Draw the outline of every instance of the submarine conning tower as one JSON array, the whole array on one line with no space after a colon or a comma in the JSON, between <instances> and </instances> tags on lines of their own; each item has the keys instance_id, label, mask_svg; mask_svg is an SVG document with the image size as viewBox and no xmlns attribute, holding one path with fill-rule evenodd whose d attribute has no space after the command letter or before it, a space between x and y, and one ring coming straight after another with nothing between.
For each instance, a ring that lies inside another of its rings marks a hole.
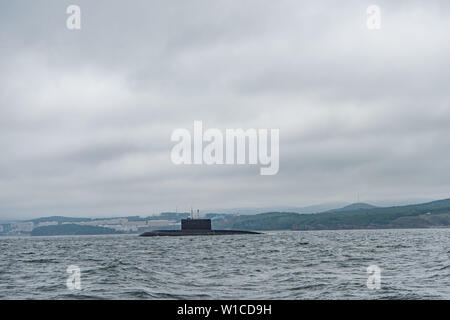
<instances>
[{"instance_id":1,"label":"submarine conning tower","mask_svg":"<svg viewBox=\"0 0 450 320\"><path fill-rule=\"evenodd\" d=\"M211 219L195 219L189 218L187 219L182 219L181 222L181 229L182 231L189 230L199 230L210 231L211 229Z\"/></svg>"}]
</instances>

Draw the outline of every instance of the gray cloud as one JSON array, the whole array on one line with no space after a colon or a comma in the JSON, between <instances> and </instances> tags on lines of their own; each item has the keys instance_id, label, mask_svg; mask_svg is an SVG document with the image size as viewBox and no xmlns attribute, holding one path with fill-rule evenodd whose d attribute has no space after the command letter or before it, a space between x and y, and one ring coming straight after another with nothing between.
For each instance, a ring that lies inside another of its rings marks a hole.
<instances>
[{"instance_id":1,"label":"gray cloud","mask_svg":"<svg viewBox=\"0 0 450 320\"><path fill-rule=\"evenodd\" d=\"M365 10L373 1L351 1L344 4L331 1L245 1L238 3L227 1L77 1L82 11L82 30L70 31L65 28L65 9L72 1L1 1L0 9L0 218L20 218L47 215L101 216L155 213L162 210L187 209L192 204L201 208L290 205L299 206L332 201L354 201L358 191L363 201L374 202L447 197L450 183L446 170L450 157L448 124L450 120L449 66L450 46L448 39L450 5L445 1L377 1L382 13L382 29L375 32L367 30ZM170 135L175 128L192 128L193 120L202 120L206 128L280 128L280 172L274 176L260 176L258 166L174 166L170 160Z\"/></svg>"}]
</instances>

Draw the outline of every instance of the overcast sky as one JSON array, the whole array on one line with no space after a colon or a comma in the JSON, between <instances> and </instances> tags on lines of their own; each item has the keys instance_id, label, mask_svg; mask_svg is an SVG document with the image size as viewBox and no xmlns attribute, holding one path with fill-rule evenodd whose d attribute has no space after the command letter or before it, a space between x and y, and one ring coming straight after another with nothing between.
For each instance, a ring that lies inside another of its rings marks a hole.
<instances>
[{"instance_id":1,"label":"overcast sky","mask_svg":"<svg viewBox=\"0 0 450 320\"><path fill-rule=\"evenodd\" d=\"M158 1L18 1L0 0L0 218L25 218L54 215L79 216L148 215L162 211L212 208L285 205L302 206L335 201L354 202L359 192L361 201L375 203L450 198L450 3L446 1L282 1L248 0ZM202 120L205 128L276 128L280 130L280 169L277 175L261 176L256 165L224 166L175 166L170 159L172 130L179 128L192 129L194 120ZM81 6L81 30L68 30L66 9L71 3ZM366 9L373 3L381 8L381 30L368 30Z\"/></svg>"}]
</instances>

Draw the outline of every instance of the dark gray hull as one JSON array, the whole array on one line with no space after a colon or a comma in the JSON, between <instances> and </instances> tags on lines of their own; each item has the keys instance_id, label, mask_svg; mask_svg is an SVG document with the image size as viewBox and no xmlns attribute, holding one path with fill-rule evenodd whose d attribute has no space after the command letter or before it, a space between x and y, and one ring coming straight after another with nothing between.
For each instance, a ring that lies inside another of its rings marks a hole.
<instances>
[{"instance_id":1,"label":"dark gray hull","mask_svg":"<svg viewBox=\"0 0 450 320\"><path fill-rule=\"evenodd\" d=\"M156 231L146 232L139 235L144 237L159 236L203 236L224 235L228 235L251 234L262 234L258 232L249 231L233 230L154 230Z\"/></svg>"}]
</instances>

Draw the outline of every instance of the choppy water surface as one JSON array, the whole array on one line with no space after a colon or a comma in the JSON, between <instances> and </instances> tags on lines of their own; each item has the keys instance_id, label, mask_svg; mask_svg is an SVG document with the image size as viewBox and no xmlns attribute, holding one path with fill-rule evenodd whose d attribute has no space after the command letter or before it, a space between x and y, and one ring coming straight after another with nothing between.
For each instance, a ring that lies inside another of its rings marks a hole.
<instances>
[{"instance_id":1,"label":"choppy water surface","mask_svg":"<svg viewBox=\"0 0 450 320\"><path fill-rule=\"evenodd\" d=\"M262 235L245 235L198 237L139 237L135 235L103 236L27 237L0 237L0 299L440 299L450 299L450 229L426 229L422 230L380 230L285 232L268 232ZM68 265L78 265L81 270L81 290L69 290L66 285ZM366 270L369 265L378 265L381 269L381 290L369 290L366 284L368 275Z\"/></svg>"}]
</instances>

